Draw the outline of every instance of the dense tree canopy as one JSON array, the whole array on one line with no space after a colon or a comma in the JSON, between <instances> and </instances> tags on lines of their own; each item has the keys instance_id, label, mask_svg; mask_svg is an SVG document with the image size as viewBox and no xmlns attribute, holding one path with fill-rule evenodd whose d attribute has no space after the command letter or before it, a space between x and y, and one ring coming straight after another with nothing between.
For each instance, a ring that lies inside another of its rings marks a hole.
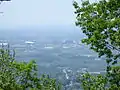
<instances>
[{"instance_id":1,"label":"dense tree canopy","mask_svg":"<svg viewBox=\"0 0 120 90\"><path fill-rule=\"evenodd\" d=\"M31 61L27 63L28 62L19 62L15 60L15 55L14 50L12 53L9 48L9 46L7 49L3 47L0 50L0 89L5 90L24 90L28 89L37 90L59 90L60 88L59 82L58 84L56 81L56 79L52 78L51 79L48 75L44 75L40 76L38 75L37 66L35 62L36 61Z\"/></svg>"},{"instance_id":2,"label":"dense tree canopy","mask_svg":"<svg viewBox=\"0 0 120 90\"><path fill-rule=\"evenodd\" d=\"M87 0L88 1L83 1L81 7L79 6L77 2L73 2L75 3L73 4L76 10L75 12L77 16L76 19L77 19L76 24L76 25L81 27L81 31L82 30L85 35L86 33L87 38L83 39L82 42L87 44L90 45L90 48L99 54L99 58L100 57L104 55L105 55L107 59L106 60L108 64L113 64L117 63L117 61L120 57L120 0L102 0L97 3L91 3Z\"/></svg>"},{"instance_id":3,"label":"dense tree canopy","mask_svg":"<svg viewBox=\"0 0 120 90\"><path fill-rule=\"evenodd\" d=\"M99 57L104 56L106 60L107 66L107 74L104 76L99 75L97 76L90 75L89 73L85 74L84 73L81 79L83 88L83 89L88 90L120 90L120 67L118 62L120 59L120 0L101 0L98 2L90 3L89 0L83 0L81 6L75 1L73 4L75 9L76 19L76 25L80 27L83 32L86 36L86 38L81 41L89 46L90 48L91 49L98 53ZM92 84L93 83L95 84ZM99 87L100 86L102 87Z\"/></svg>"}]
</instances>

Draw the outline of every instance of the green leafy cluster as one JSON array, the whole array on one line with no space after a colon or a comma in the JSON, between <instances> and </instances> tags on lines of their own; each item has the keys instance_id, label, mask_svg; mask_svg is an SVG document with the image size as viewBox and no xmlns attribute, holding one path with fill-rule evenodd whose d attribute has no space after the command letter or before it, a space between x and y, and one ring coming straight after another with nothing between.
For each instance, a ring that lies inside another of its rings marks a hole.
<instances>
[{"instance_id":1,"label":"green leafy cluster","mask_svg":"<svg viewBox=\"0 0 120 90\"><path fill-rule=\"evenodd\" d=\"M109 81L109 78L105 75L98 74L98 75L93 74L93 75L88 72L83 74L79 77L79 81L81 82L81 85L84 90L120 90L120 66L117 66L112 68L112 72L110 73L111 75L110 74L111 79L110 80L112 81Z\"/></svg>"},{"instance_id":2,"label":"green leafy cluster","mask_svg":"<svg viewBox=\"0 0 120 90\"><path fill-rule=\"evenodd\" d=\"M88 38L83 39L82 42L88 44L86 45L90 45L90 48L99 54L99 57L103 56L107 56L106 57L107 64L116 64L117 61L120 56L120 0L111 0L105 1L107 0L102 0L97 3L91 3L87 0L88 1L83 1L81 7L79 6L77 2L74 2L73 4L76 10L75 13L76 13L76 17L77 21L76 20L76 25L81 27L81 29L83 32L87 37Z\"/></svg>"},{"instance_id":3,"label":"green leafy cluster","mask_svg":"<svg viewBox=\"0 0 120 90\"><path fill-rule=\"evenodd\" d=\"M0 89L3 90L28 90L26 89L33 90L60 90L60 85L56 80L56 79L48 77L50 76L48 75L43 75L39 77L37 73L38 72L37 70L37 66L35 62L36 61L31 61L27 63L25 62L19 62L15 60L15 56L14 52L11 52L8 48L6 49L2 48L1 50L0 48Z\"/></svg>"},{"instance_id":4,"label":"green leafy cluster","mask_svg":"<svg viewBox=\"0 0 120 90\"><path fill-rule=\"evenodd\" d=\"M88 73L87 74L83 74L80 80L82 82L82 86L84 90L120 90L120 67L118 63L118 62L120 59L120 0L101 0L98 2L90 3L90 1L88 0L83 0L81 6L75 1L74 1L73 5L75 9L76 19L76 25L80 27L83 32L87 37L86 38L82 40L82 42L88 45L89 45L90 49L95 50L93 51L97 52L99 57L104 56L106 60L107 65L106 72L107 72L104 76L102 75L92 75Z\"/></svg>"},{"instance_id":5,"label":"green leafy cluster","mask_svg":"<svg viewBox=\"0 0 120 90\"><path fill-rule=\"evenodd\" d=\"M81 75L81 77L79 77L79 80L82 82L81 85L82 86L84 90L105 90L106 85L107 81L107 77L106 79L105 76L101 75L92 75L87 72L87 73Z\"/></svg>"}]
</instances>

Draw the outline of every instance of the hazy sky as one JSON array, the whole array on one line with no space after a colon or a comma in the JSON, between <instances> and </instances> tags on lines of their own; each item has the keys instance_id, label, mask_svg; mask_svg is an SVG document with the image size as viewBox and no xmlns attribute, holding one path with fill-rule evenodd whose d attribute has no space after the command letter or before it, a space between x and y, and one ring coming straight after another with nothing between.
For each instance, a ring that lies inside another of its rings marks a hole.
<instances>
[{"instance_id":1,"label":"hazy sky","mask_svg":"<svg viewBox=\"0 0 120 90\"><path fill-rule=\"evenodd\" d=\"M0 7L0 11L5 13L0 15L0 28L15 28L25 26L23 27L32 26L52 26L57 25L59 26L64 25L74 25L75 20L74 9L72 5L73 0L13 0L10 2L4 2ZM79 1L81 0L77 0Z\"/></svg>"}]
</instances>

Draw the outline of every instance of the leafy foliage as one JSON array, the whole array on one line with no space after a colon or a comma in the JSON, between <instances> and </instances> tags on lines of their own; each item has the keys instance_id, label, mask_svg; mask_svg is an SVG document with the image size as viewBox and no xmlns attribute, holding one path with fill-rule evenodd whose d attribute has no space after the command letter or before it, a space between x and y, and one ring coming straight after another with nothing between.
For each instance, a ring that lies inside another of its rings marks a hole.
<instances>
[{"instance_id":1,"label":"leafy foliage","mask_svg":"<svg viewBox=\"0 0 120 90\"><path fill-rule=\"evenodd\" d=\"M84 90L120 90L120 66L116 66L118 67L113 67L112 69L111 76L110 74L111 79L110 80L112 81L109 81L109 78L105 75L98 74L98 75L93 74L93 75L89 73L88 72L83 74L79 77L79 81L81 82L81 85Z\"/></svg>"},{"instance_id":2,"label":"leafy foliage","mask_svg":"<svg viewBox=\"0 0 120 90\"><path fill-rule=\"evenodd\" d=\"M82 82L81 85L82 86L84 90L105 90L106 85L107 81L107 77L106 79L105 76L99 75L92 75L87 72L87 73L81 75L81 77L79 77L79 80Z\"/></svg>"},{"instance_id":3,"label":"leafy foliage","mask_svg":"<svg viewBox=\"0 0 120 90\"><path fill-rule=\"evenodd\" d=\"M99 54L99 57L104 56L106 56L107 59L106 60L107 64L116 64L118 59L120 58L120 0L111 0L105 1L107 0L102 0L98 3L91 3L88 1L84 1L82 2L82 6L80 7L77 2L74 2L73 4L76 10L75 12L77 16L76 19L77 19L76 24L76 25L81 27L81 29L83 32L87 37L88 38L83 39L82 42L87 44L90 45L90 48Z\"/></svg>"},{"instance_id":4,"label":"leafy foliage","mask_svg":"<svg viewBox=\"0 0 120 90\"><path fill-rule=\"evenodd\" d=\"M98 2L90 3L89 0L83 0L81 6L80 6L75 0L73 4L75 9L76 19L76 25L80 27L83 32L87 37L86 38L82 40L82 42L90 46L90 49L95 50L93 51L97 52L99 57L103 56L106 58L107 68L107 74L104 76L98 75L96 76L88 74L90 73L84 74L83 75L82 80L81 80L83 88L86 90L120 90L120 66L118 65L117 64L120 59L120 0L101 0ZM100 85L101 87L98 86ZM95 84L92 84L93 83Z\"/></svg>"},{"instance_id":5,"label":"leafy foliage","mask_svg":"<svg viewBox=\"0 0 120 90\"><path fill-rule=\"evenodd\" d=\"M25 62L19 62L15 60L15 53L10 51L9 47L6 49L2 47L2 49L0 49L0 88L3 90L24 90L28 89L35 90L60 90L60 84L58 83L57 82L54 78L51 78L47 75L43 75L39 77L37 73L37 66L35 62L36 61L31 61L27 63Z\"/></svg>"}]
</instances>

